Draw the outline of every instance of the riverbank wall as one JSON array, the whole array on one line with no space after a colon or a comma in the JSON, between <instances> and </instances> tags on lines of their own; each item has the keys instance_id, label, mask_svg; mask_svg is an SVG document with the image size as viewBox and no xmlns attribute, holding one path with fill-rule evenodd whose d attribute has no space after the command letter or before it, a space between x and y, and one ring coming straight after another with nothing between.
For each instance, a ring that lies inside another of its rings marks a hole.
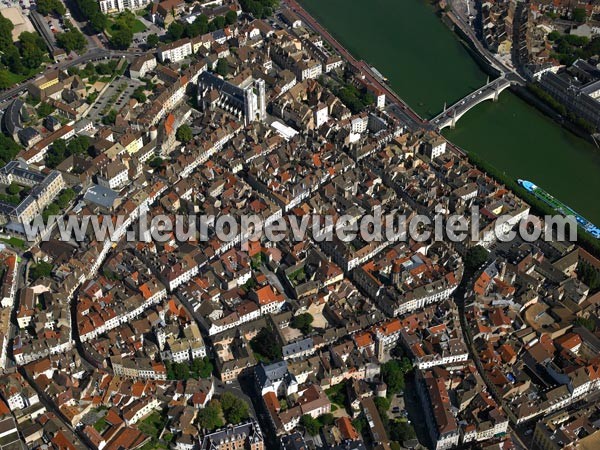
<instances>
[{"instance_id":1,"label":"riverbank wall","mask_svg":"<svg viewBox=\"0 0 600 450\"><path fill-rule=\"evenodd\" d=\"M525 86L511 86L510 90L523 100L554 120L558 124L579 137L591 143L600 151L598 144L589 133L577 125L566 119L557 112L548 104L538 97Z\"/></svg>"},{"instance_id":2,"label":"riverbank wall","mask_svg":"<svg viewBox=\"0 0 600 450\"><path fill-rule=\"evenodd\" d=\"M543 113L554 120L558 124L579 137L591 143L600 150L599 145L588 132L560 115L546 103L531 92L526 86L512 85L509 89L523 100ZM441 12L441 19L455 34L463 44L469 53L484 72L493 77L499 77L500 73L480 52L477 48L477 43L473 42L473 38L463 30L455 20L453 15Z\"/></svg>"},{"instance_id":3,"label":"riverbank wall","mask_svg":"<svg viewBox=\"0 0 600 450\"><path fill-rule=\"evenodd\" d=\"M478 43L474 42L472 37L461 28L460 24L456 22L453 14L442 13L440 15L442 22L451 29L465 47L469 53L484 72L494 78L499 77L502 73L490 63L480 52L477 48Z\"/></svg>"},{"instance_id":4,"label":"riverbank wall","mask_svg":"<svg viewBox=\"0 0 600 450\"><path fill-rule=\"evenodd\" d=\"M534 214L542 216L557 213L552 208L538 199L519 185L515 180L482 158L453 144L454 149L468 158L470 162L483 170L515 193L530 205ZM566 120L546 103L531 92L526 86L518 85L511 85L510 90L520 98L552 119L558 124L573 133L598 147L592 136L576 125ZM464 32L460 26L452 20L452 15L441 13L441 19L455 34L484 72L497 78L501 73L481 54L471 36ZM578 244L596 257L600 257L600 241L578 228Z\"/></svg>"}]
</instances>

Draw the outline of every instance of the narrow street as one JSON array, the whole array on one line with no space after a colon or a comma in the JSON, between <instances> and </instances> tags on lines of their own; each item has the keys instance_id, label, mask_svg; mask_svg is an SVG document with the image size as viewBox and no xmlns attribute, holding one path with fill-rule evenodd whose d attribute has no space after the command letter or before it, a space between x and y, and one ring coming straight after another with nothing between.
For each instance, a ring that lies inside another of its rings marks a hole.
<instances>
[{"instance_id":1,"label":"narrow street","mask_svg":"<svg viewBox=\"0 0 600 450\"><path fill-rule=\"evenodd\" d=\"M486 384L487 390L492 396L501 409L506 413L502 399L498 397L494 388L487 376L473 342L468 324L466 320L465 309L465 294L470 292L470 288L473 282L481 271L479 271L472 275L465 274L459 286L455 292L454 296L459 312L459 318L464 340L468 347L471 359L473 360L480 375ZM524 440L531 443L531 436L527 439L522 431L518 430L510 420L509 422L509 433L516 441L517 448L525 450L531 447L523 442ZM492 253L485 266L490 262L494 254Z\"/></svg>"}]
</instances>

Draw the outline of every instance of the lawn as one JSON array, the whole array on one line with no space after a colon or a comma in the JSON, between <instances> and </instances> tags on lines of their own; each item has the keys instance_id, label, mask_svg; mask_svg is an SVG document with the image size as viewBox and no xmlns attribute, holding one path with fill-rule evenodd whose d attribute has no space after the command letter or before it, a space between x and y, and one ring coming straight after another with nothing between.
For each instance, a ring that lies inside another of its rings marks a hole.
<instances>
[{"instance_id":1,"label":"lawn","mask_svg":"<svg viewBox=\"0 0 600 450\"><path fill-rule=\"evenodd\" d=\"M40 73L46 68L42 67L30 71L26 74L16 74L4 69L2 71L6 73L7 79L14 85L18 84L31 77Z\"/></svg>"},{"instance_id":2,"label":"lawn","mask_svg":"<svg viewBox=\"0 0 600 450\"><path fill-rule=\"evenodd\" d=\"M146 29L145 25L139 20L136 19L133 23L132 30L134 34L137 33L139 33L145 31Z\"/></svg>"},{"instance_id":3,"label":"lawn","mask_svg":"<svg viewBox=\"0 0 600 450\"><path fill-rule=\"evenodd\" d=\"M154 438L158 438L163 429L165 425L165 420L159 411L154 411L145 419L138 424L138 429L144 433Z\"/></svg>"},{"instance_id":4,"label":"lawn","mask_svg":"<svg viewBox=\"0 0 600 450\"><path fill-rule=\"evenodd\" d=\"M26 247L26 242L21 239L13 237L9 237L11 238L1 238L0 240L1 240L6 243L13 246L13 247L21 249L25 249Z\"/></svg>"},{"instance_id":5,"label":"lawn","mask_svg":"<svg viewBox=\"0 0 600 450\"><path fill-rule=\"evenodd\" d=\"M331 403L336 405L341 408L345 408L347 403L347 399L346 384L345 382L341 382L325 390L325 392L329 399Z\"/></svg>"},{"instance_id":6,"label":"lawn","mask_svg":"<svg viewBox=\"0 0 600 450\"><path fill-rule=\"evenodd\" d=\"M146 30L145 25L141 21L137 19L135 14L131 13L129 10L120 14L113 18L109 19L106 31L110 35L120 27L126 27L130 29L134 34Z\"/></svg>"},{"instance_id":7,"label":"lawn","mask_svg":"<svg viewBox=\"0 0 600 450\"><path fill-rule=\"evenodd\" d=\"M142 32L146 30L145 26L140 20L135 19L135 20L126 22L128 27L131 29L134 34ZM118 21L109 20L108 24L107 29L108 34L112 35L113 32L117 29L119 25Z\"/></svg>"},{"instance_id":8,"label":"lawn","mask_svg":"<svg viewBox=\"0 0 600 450\"><path fill-rule=\"evenodd\" d=\"M169 447L166 445L153 438L150 441L141 447L140 450L168 450Z\"/></svg>"},{"instance_id":9,"label":"lawn","mask_svg":"<svg viewBox=\"0 0 600 450\"><path fill-rule=\"evenodd\" d=\"M107 424L107 423L104 417L102 417L93 425L94 429L100 433L106 428Z\"/></svg>"}]
</instances>

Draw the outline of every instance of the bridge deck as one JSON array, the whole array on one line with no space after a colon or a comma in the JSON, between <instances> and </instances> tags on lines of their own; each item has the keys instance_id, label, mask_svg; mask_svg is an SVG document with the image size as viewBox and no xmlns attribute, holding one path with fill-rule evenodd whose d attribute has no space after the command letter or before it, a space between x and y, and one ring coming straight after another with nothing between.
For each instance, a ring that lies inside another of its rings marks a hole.
<instances>
[{"instance_id":1,"label":"bridge deck","mask_svg":"<svg viewBox=\"0 0 600 450\"><path fill-rule=\"evenodd\" d=\"M472 108L483 101L496 98L497 95L511 85L511 80L503 76L492 81L461 99L432 119L429 122L440 129L451 125Z\"/></svg>"}]
</instances>

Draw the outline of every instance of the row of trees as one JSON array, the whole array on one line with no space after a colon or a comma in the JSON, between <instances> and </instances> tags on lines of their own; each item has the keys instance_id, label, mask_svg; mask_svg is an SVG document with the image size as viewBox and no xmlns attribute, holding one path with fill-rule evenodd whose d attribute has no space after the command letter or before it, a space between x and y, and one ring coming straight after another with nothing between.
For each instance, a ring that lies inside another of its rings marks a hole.
<instances>
[{"instance_id":1,"label":"row of trees","mask_svg":"<svg viewBox=\"0 0 600 450\"><path fill-rule=\"evenodd\" d=\"M404 419L389 419L388 412L391 404L391 400L395 394L399 393L405 389L405 377L408 372L412 370L412 362L404 356L401 360L394 359L384 363L381 367L381 374L383 379L387 386L387 397L376 397L375 403L382 420L384 426L393 444L392 448L399 448L400 443L416 437L415 429Z\"/></svg>"},{"instance_id":2,"label":"row of trees","mask_svg":"<svg viewBox=\"0 0 600 450\"><path fill-rule=\"evenodd\" d=\"M404 419L390 419L388 413L391 403L389 399L384 397L376 397L374 400L383 424L391 441L393 441L391 447L394 448L399 448L400 443L412 439L416 438L416 433L413 427Z\"/></svg>"},{"instance_id":3,"label":"row of trees","mask_svg":"<svg viewBox=\"0 0 600 450\"><path fill-rule=\"evenodd\" d=\"M50 216L58 216L65 209L75 196L75 192L70 188L65 190L59 195L55 201L46 207L42 213L43 220L47 223Z\"/></svg>"},{"instance_id":4,"label":"row of trees","mask_svg":"<svg viewBox=\"0 0 600 450\"><path fill-rule=\"evenodd\" d=\"M516 180L491 164L486 160L472 152L467 154L469 162L484 171L497 181L503 184L509 189L517 194L521 198L525 200L531 207L532 213L538 215L557 214L550 206L543 202L519 185ZM595 256L600 258L600 242L589 234L579 230L577 238L580 246L584 248Z\"/></svg>"},{"instance_id":5,"label":"row of trees","mask_svg":"<svg viewBox=\"0 0 600 450\"><path fill-rule=\"evenodd\" d=\"M552 42L554 52L553 56L557 58L562 64L571 65L577 58L587 59L600 53L600 37L595 37L591 40L584 36L579 36L571 34L562 34L556 30L548 34L548 39Z\"/></svg>"},{"instance_id":6,"label":"row of trees","mask_svg":"<svg viewBox=\"0 0 600 450\"><path fill-rule=\"evenodd\" d=\"M208 16L203 14L197 17L195 21L191 24L183 24L180 22L176 21L170 24L167 31L167 41L174 41L186 37L191 38L210 32L222 29L226 26L234 24L237 22L237 14L233 11L229 11L223 16L217 16L210 22ZM153 46L149 40L148 44Z\"/></svg>"},{"instance_id":7,"label":"row of trees","mask_svg":"<svg viewBox=\"0 0 600 450\"><path fill-rule=\"evenodd\" d=\"M63 16L66 12L66 9L63 3L59 0L37 0L37 12L44 16L46 16L51 13L53 13L59 16Z\"/></svg>"},{"instance_id":8,"label":"row of trees","mask_svg":"<svg viewBox=\"0 0 600 450\"><path fill-rule=\"evenodd\" d=\"M88 79L89 83L92 84L96 82L100 77L109 77L117 74L118 60L112 59L104 63L100 63L94 64L90 62L85 65L82 69L75 66L69 68L67 72L71 75L78 75L83 79ZM88 96L89 97L98 94L92 91Z\"/></svg>"},{"instance_id":9,"label":"row of trees","mask_svg":"<svg viewBox=\"0 0 600 450\"><path fill-rule=\"evenodd\" d=\"M274 10L277 9L279 2L278 0L240 0L240 4L242 8L245 12L248 12L257 18L265 18L271 16Z\"/></svg>"},{"instance_id":10,"label":"row of trees","mask_svg":"<svg viewBox=\"0 0 600 450\"><path fill-rule=\"evenodd\" d=\"M165 364L167 371L167 378L173 380L186 380L190 378L209 378L212 376L213 366L209 359L206 357L204 358L197 358L193 360L191 364L187 363L181 363L166 361Z\"/></svg>"},{"instance_id":11,"label":"row of trees","mask_svg":"<svg viewBox=\"0 0 600 450\"><path fill-rule=\"evenodd\" d=\"M559 114L564 117L572 123L578 126L582 129L591 134L595 132L595 128L593 125L582 118L567 110L567 108L538 85L534 83L528 83L527 87L534 95L547 104Z\"/></svg>"}]
</instances>

